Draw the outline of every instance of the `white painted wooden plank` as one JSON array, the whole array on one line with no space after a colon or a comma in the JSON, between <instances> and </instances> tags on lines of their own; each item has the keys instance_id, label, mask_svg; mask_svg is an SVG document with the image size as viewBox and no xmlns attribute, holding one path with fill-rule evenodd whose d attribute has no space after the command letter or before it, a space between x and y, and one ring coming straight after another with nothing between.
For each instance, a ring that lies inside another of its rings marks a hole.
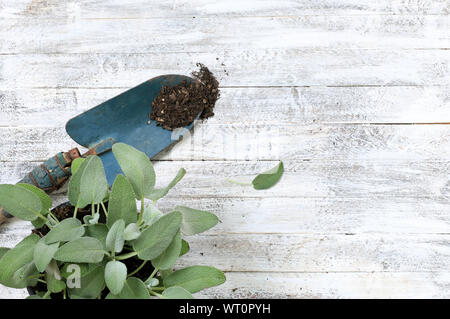
<instances>
[{"instance_id":1,"label":"white painted wooden plank","mask_svg":"<svg viewBox=\"0 0 450 319\"><path fill-rule=\"evenodd\" d=\"M381 0L377 1L363 0L346 0L342 1L328 0L313 1L303 0L285 0L281 1L269 0L224 0L220 1L214 0L180 0L172 1L140 0L129 0L125 2L120 0L101 1L95 0L82 1L74 0L69 2L63 1L52 2L41 0L3 0L0 9L0 17L9 18L20 18L32 16L44 17L50 19L60 18L73 19L77 17L94 18L168 18L217 16L224 17L247 16L323 15L333 15L344 14L349 15L372 14L398 14L407 15L418 14L422 15L445 14L450 13L450 6L447 1L397 0Z\"/></svg>"},{"instance_id":2,"label":"white painted wooden plank","mask_svg":"<svg viewBox=\"0 0 450 319\"><path fill-rule=\"evenodd\" d=\"M314 15L299 17L262 18L242 17L233 18L219 17L199 19L129 19L119 20L111 19L87 20L82 18L74 21L60 20L20 19L15 23L9 20L0 20L0 53L83 53L194 52L219 52L225 49L244 47L255 50L305 48L353 48L389 49L396 48L450 48L450 35L449 16L386 16L382 15L368 16L328 16Z\"/></svg>"},{"instance_id":3,"label":"white painted wooden plank","mask_svg":"<svg viewBox=\"0 0 450 319\"><path fill-rule=\"evenodd\" d=\"M366 165L367 161L374 161L385 168L393 160L403 160L408 159L412 161L447 160L450 154L448 125L315 125L309 126L256 124L210 125L206 122L197 124L192 135L173 147L171 151L158 156L157 159L174 160L307 160L315 159L326 160L347 160L348 169L360 165ZM0 140L4 143L0 149L0 161L35 161L44 160L60 151L66 151L76 145L68 136L63 127L1 127L0 132Z\"/></svg>"},{"instance_id":4,"label":"white painted wooden plank","mask_svg":"<svg viewBox=\"0 0 450 319\"><path fill-rule=\"evenodd\" d=\"M41 87L42 88L100 88L111 87L130 88L151 78L163 74L187 74L196 69L195 63L200 61L207 65L217 75L222 86L351 86L448 85L450 81L450 73L447 67L450 63L450 50L332 50L299 49L281 50L243 50L189 53L97 54L62 54L4 55L0 61L0 90ZM228 77L223 71L228 71Z\"/></svg>"},{"instance_id":5,"label":"white painted wooden plank","mask_svg":"<svg viewBox=\"0 0 450 319\"><path fill-rule=\"evenodd\" d=\"M350 123L354 122L397 123L450 122L450 86L424 87L318 87L280 88L276 87L260 88L221 88L221 97L216 105L214 117L208 120L208 124L233 123L245 122L254 124L258 123L283 124L295 123L301 125L328 123ZM54 126L64 126L67 120L125 91L125 89L31 89L25 90L17 89L0 91L0 126L27 126L31 125Z\"/></svg>"}]
</instances>

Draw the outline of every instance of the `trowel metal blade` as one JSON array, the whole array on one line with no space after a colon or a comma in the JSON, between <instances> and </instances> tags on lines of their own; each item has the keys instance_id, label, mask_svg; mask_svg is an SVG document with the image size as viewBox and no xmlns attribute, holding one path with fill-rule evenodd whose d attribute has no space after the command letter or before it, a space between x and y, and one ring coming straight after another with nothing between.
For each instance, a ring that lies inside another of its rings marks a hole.
<instances>
[{"instance_id":1,"label":"trowel metal blade","mask_svg":"<svg viewBox=\"0 0 450 319\"><path fill-rule=\"evenodd\" d=\"M101 151L99 155L103 162L109 184L112 185L116 176L122 172L111 151L112 143L122 142L130 145L146 153L150 159L179 140L179 136L168 130L156 125L154 121L149 122L149 115L152 109L152 102L163 86L175 86L184 80L191 82L196 80L182 75L163 75L149 80L89 110L69 120L66 125L66 130L70 137L79 144L92 150L101 145ZM188 131L192 127L193 123L185 127Z\"/></svg>"}]
</instances>

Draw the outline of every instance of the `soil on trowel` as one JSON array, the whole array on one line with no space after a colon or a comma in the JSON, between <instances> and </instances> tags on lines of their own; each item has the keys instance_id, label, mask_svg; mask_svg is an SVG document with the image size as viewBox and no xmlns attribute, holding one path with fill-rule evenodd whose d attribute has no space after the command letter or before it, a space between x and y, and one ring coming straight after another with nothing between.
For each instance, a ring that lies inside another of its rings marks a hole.
<instances>
[{"instance_id":1,"label":"soil on trowel","mask_svg":"<svg viewBox=\"0 0 450 319\"><path fill-rule=\"evenodd\" d=\"M219 87L219 83L215 77L205 65L198 63L199 70L192 72L192 77L198 81L188 83L184 81L174 87L166 86L162 88L160 94L156 97L152 103L152 111L150 114L150 119L157 122L157 125L169 130L173 130L177 128L186 126L192 122L201 111L200 119L205 119L214 116L214 107L216 102L220 96Z\"/></svg>"}]
</instances>

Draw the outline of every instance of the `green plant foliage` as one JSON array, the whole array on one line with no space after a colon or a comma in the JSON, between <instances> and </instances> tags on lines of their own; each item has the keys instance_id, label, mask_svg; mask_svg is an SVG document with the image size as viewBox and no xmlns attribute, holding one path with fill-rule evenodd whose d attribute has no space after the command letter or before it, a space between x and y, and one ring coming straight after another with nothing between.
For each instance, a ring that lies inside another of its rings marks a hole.
<instances>
[{"instance_id":1,"label":"green plant foliage","mask_svg":"<svg viewBox=\"0 0 450 319\"><path fill-rule=\"evenodd\" d=\"M127 276L127 269L126 265L121 262L117 261L110 261L106 264L105 271L105 281L107 286L111 293L115 295L119 294L122 290L124 286Z\"/></svg>"},{"instance_id":2,"label":"green plant foliage","mask_svg":"<svg viewBox=\"0 0 450 319\"><path fill-rule=\"evenodd\" d=\"M174 272L164 279L164 283L165 287L179 286L187 290L192 293L198 292L203 289L219 285L225 282L226 279L224 274L219 270L213 267L205 266L191 266Z\"/></svg>"},{"instance_id":3,"label":"green plant foliage","mask_svg":"<svg viewBox=\"0 0 450 319\"><path fill-rule=\"evenodd\" d=\"M65 244L59 248L55 254L54 259L65 262L82 263L99 263L103 260L104 254L103 245L98 239L90 237L83 237L74 240Z\"/></svg>"},{"instance_id":4,"label":"green plant foliage","mask_svg":"<svg viewBox=\"0 0 450 319\"><path fill-rule=\"evenodd\" d=\"M58 242L65 242L73 240L79 238L83 236L85 232L85 230L82 224L78 219L74 218L67 218L54 227L45 237L45 243L50 244Z\"/></svg>"},{"instance_id":5,"label":"green plant foliage","mask_svg":"<svg viewBox=\"0 0 450 319\"><path fill-rule=\"evenodd\" d=\"M152 260L152 264L155 268L164 270L172 267L175 263L180 254L181 249L182 245L180 232L178 231L170 244L162 254Z\"/></svg>"},{"instance_id":6,"label":"green plant foliage","mask_svg":"<svg viewBox=\"0 0 450 319\"><path fill-rule=\"evenodd\" d=\"M107 296L107 299L149 299L150 295L144 283L140 279L133 277L129 277L126 281L120 293L115 295L111 293Z\"/></svg>"},{"instance_id":7,"label":"green plant foliage","mask_svg":"<svg viewBox=\"0 0 450 319\"><path fill-rule=\"evenodd\" d=\"M144 231L141 234L137 240L133 242L133 249L137 252L140 259L145 260L150 260L159 256L170 244L173 238L178 231L182 221L181 213L177 212L171 212L160 218L148 228Z\"/></svg>"},{"instance_id":8,"label":"green plant foliage","mask_svg":"<svg viewBox=\"0 0 450 319\"><path fill-rule=\"evenodd\" d=\"M0 260L0 283L7 286L7 282L14 273L22 267L32 262L34 249L39 239L39 235L32 234L25 238L18 244L13 248L9 250L4 254Z\"/></svg>"},{"instance_id":9,"label":"green plant foliage","mask_svg":"<svg viewBox=\"0 0 450 319\"><path fill-rule=\"evenodd\" d=\"M149 194L146 198L153 200L157 200L167 195L170 190L171 189L183 178L187 171L183 168L181 168L178 172L174 179L164 188L160 189L154 189L151 194Z\"/></svg>"},{"instance_id":10,"label":"green plant foliage","mask_svg":"<svg viewBox=\"0 0 450 319\"><path fill-rule=\"evenodd\" d=\"M35 287L36 294L29 299L48 299L55 296L74 299L87 298L101 298L108 294L107 299L148 299L152 296L167 299L189 299L193 297L191 293L223 283L226 278L221 271L208 266L195 266L175 271L177 259L189 251L189 244L181 237L197 234L210 229L217 224L218 218L212 213L179 206L172 210L162 212L157 207L157 200L166 195L182 178L186 172L182 168L166 188L154 189L155 175L153 167L146 155L130 146L119 143L114 145L113 152L126 176L118 175L109 193L103 165L99 157L93 155L73 161L68 196L71 204L76 207L73 217L64 216L62 221L56 220L62 216L50 211L52 203L46 192L28 184L0 185L0 205L18 217L32 222L39 231L27 237L12 249L0 247L0 283L13 288ZM151 274L146 274L149 264L155 268ZM141 200L139 212L135 199ZM86 207L91 208L91 214L86 214ZM144 199L151 199L153 203L146 203ZM130 263L125 260L133 258Z\"/></svg>"},{"instance_id":11,"label":"green plant foliage","mask_svg":"<svg viewBox=\"0 0 450 319\"><path fill-rule=\"evenodd\" d=\"M215 226L218 222L217 216L207 211L203 211L190 208L182 206L175 207L175 211L178 211L182 213L183 219L181 227L181 230L183 234L188 236L197 234L205 231Z\"/></svg>"},{"instance_id":12,"label":"green plant foliage","mask_svg":"<svg viewBox=\"0 0 450 319\"><path fill-rule=\"evenodd\" d=\"M283 162L280 161L278 165L273 168L256 176L253 180L252 183L254 188L258 190L267 189L275 185L280 179L283 174L284 170L284 167Z\"/></svg>"},{"instance_id":13,"label":"green plant foliage","mask_svg":"<svg viewBox=\"0 0 450 319\"><path fill-rule=\"evenodd\" d=\"M122 170L128 178L132 185L137 199L141 200L152 193L155 183L155 172L151 163L146 154L128 145L121 143L117 143L113 145L112 150Z\"/></svg>"},{"instance_id":14,"label":"green plant foliage","mask_svg":"<svg viewBox=\"0 0 450 319\"><path fill-rule=\"evenodd\" d=\"M193 299L193 297L191 293L185 289L179 286L174 286L166 289L162 294L165 298L170 299Z\"/></svg>"},{"instance_id":15,"label":"green plant foliage","mask_svg":"<svg viewBox=\"0 0 450 319\"><path fill-rule=\"evenodd\" d=\"M124 239L123 235L125 227L125 223L123 219L119 219L112 225L110 229L106 238L106 249L114 253L118 253L122 251L124 244Z\"/></svg>"},{"instance_id":16,"label":"green plant foliage","mask_svg":"<svg viewBox=\"0 0 450 319\"><path fill-rule=\"evenodd\" d=\"M33 255L33 259L37 269L40 271L38 272L43 272L49 264L50 263L59 247L59 243L57 242L48 245L45 241L45 238L41 238L37 243L35 247Z\"/></svg>"},{"instance_id":17,"label":"green plant foliage","mask_svg":"<svg viewBox=\"0 0 450 319\"><path fill-rule=\"evenodd\" d=\"M43 208L42 206L41 199L33 192L23 187L15 185L4 184L0 186L0 206L10 213L10 214L23 220L30 221L36 220L41 214L40 214Z\"/></svg>"},{"instance_id":18,"label":"green plant foliage","mask_svg":"<svg viewBox=\"0 0 450 319\"><path fill-rule=\"evenodd\" d=\"M113 184L112 189L109 200L107 223L108 227L111 227L116 221L120 219L124 220L125 224L136 223L137 219L137 215L136 213L137 209L136 205L135 196L132 185L130 183L123 175L118 175L115 180Z\"/></svg>"}]
</instances>

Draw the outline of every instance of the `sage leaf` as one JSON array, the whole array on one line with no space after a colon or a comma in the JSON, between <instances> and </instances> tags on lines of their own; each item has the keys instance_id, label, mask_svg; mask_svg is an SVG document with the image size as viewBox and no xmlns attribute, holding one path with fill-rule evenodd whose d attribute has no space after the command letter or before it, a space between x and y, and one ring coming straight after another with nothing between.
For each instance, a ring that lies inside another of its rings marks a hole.
<instances>
[{"instance_id":1,"label":"sage leaf","mask_svg":"<svg viewBox=\"0 0 450 319\"><path fill-rule=\"evenodd\" d=\"M111 293L105 299L150 299L150 295L144 283L140 279L133 277L129 277L126 281L123 288L119 294L115 295Z\"/></svg>"},{"instance_id":2,"label":"sage leaf","mask_svg":"<svg viewBox=\"0 0 450 319\"><path fill-rule=\"evenodd\" d=\"M45 244L50 244L58 242L65 242L74 240L83 236L85 232L85 230L82 224L78 219L74 218L67 218L62 221L58 224L52 229L50 231L45 237Z\"/></svg>"},{"instance_id":3,"label":"sage leaf","mask_svg":"<svg viewBox=\"0 0 450 319\"><path fill-rule=\"evenodd\" d=\"M143 220L145 225L149 226L152 224L162 216L163 216L163 213L157 209L155 205L151 204L150 204L146 207L145 207L143 215Z\"/></svg>"},{"instance_id":4,"label":"sage leaf","mask_svg":"<svg viewBox=\"0 0 450 319\"><path fill-rule=\"evenodd\" d=\"M178 231L182 220L181 212L172 212L163 216L141 233L138 239L133 242L133 248L138 253L138 257L143 260L150 260L159 256L170 244L173 238Z\"/></svg>"},{"instance_id":5,"label":"sage leaf","mask_svg":"<svg viewBox=\"0 0 450 319\"><path fill-rule=\"evenodd\" d=\"M112 225L110 229L106 238L106 249L112 252L118 253L122 251L124 244L124 239L123 235L125 227L125 223L123 219L119 219Z\"/></svg>"},{"instance_id":6,"label":"sage leaf","mask_svg":"<svg viewBox=\"0 0 450 319\"><path fill-rule=\"evenodd\" d=\"M171 189L183 178L187 171L183 168L181 168L178 172L174 179L164 188L160 189L154 189L146 198L156 201L163 197L167 195L170 190Z\"/></svg>"},{"instance_id":7,"label":"sage leaf","mask_svg":"<svg viewBox=\"0 0 450 319\"><path fill-rule=\"evenodd\" d=\"M5 285L5 282L19 269L27 264L32 262L34 249L36 244L40 239L39 235L33 234L24 239L13 248L9 250L4 254L0 260L0 283Z\"/></svg>"},{"instance_id":8,"label":"sage leaf","mask_svg":"<svg viewBox=\"0 0 450 319\"><path fill-rule=\"evenodd\" d=\"M122 175L118 175L115 180L113 184L109 199L108 208L107 224L109 228L119 219L123 219L126 225L137 222L137 211L135 195L132 186L126 177Z\"/></svg>"},{"instance_id":9,"label":"sage leaf","mask_svg":"<svg viewBox=\"0 0 450 319\"><path fill-rule=\"evenodd\" d=\"M182 206L177 206L174 210L182 213L183 221L182 220L181 230L183 234L188 236L197 234L208 230L213 227L218 223L218 219L216 215L207 211L198 210Z\"/></svg>"},{"instance_id":10,"label":"sage leaf","mask_svg":"<svg viewBox=\"0 0 450 319\"><path fill-rule=\"evenodd\" d=\"M81 165L85 159L86 158L78 157L73 160L71 164L71 173L72 175L76 174L76 173Z\"/></svg>"},{"instance_id":11,"label":"sage leaf","mask_svg":"<svg viewBox=\"0 0 450 319\"><path fill-rule=\"evenodd\" d=\"M52 204L51 198L41 189L33 185L22 183L18 183L17 186L22 187L32 192L36 195L38 196L41 201L42 208L41 213L44 216L46 216L51 208Z\"/></svg>"},{"instance_id":12,"label":"sage leaf","mask_svg":"<svg viewBox=\"0 0 450 319\"><path fill-rule=\"evenodd\" d=\"M100 214L98 213L94 213L94 215L87 215L83 217L84 224L87 225L94 225L98 224L99 218L100 218Z\"/></svg>"},{"instance_id":13,"label":"sage leaf","mask_svg":"<svg viewBox=\"0 0 450 319\"><path fill-rule=\"evenodd\" d=\"M2 207L12 215L26 221L32 221L37 219L41 214L42 208L42 204L40 198L36 194L29 190L19 186L15 185L4 184L0 186L0 206Z\"/></svg>"},{"instance_id":14,"label":"sage leaf","mask_svg":"<svg viewBox=\"0 0 450 319\"><path fill-rule=\"evenodd\" d=\"M159 256L152 260L152 264L154 268L162 269L163 270L171 268L175 263L180 253L182 245L181 240L181 235L179 230L177 233L170 244L163 253Z\"/></svg>"},{"instance_id":15,"label":"sage leaf","mask_svg":"<svg viewBox=\"0 0 450 319\"><path fill-rule=\"evenodd\" d=\"M81 298L88 299L93 299L98 297L101 293L104 288L105 282L105 270L104 266L96 266L90 270L87 274L81 277L80 282L80 288L68 288L69 294L71 299L77 299Z\"/></svg>"},{"instance_id":16,"label":"sage leaf","mask_svg":"<svg viewBox=\"0 0 450 319\"><path fill-rule=\"evenodd\" d=\"M9 279L1 283L4 285L11 288L22 289L28 286L32 286L36 285L37 281L38 280L34 277L39 273L35 266L33 262L30 262L21 267L13 273L13 274Z\"/></svg>"},{"instance_id":17,"label":"sage leaf","mask_svg":"<svg viewBox=\"0 0 450 319\"><path fill-rule=\"evenodd\" d=\"M117 261L111 261L106 264L105 271L105 281L107 286L111 293L115 295L119 294L122 290L124 286L127 276L127 268L125 264L121 262Z\"/></svg>"},{"instance_id":18,"label":"sage leaf","mask_svg":"<svg viewBox=\"0 0 450 319\"><path fill-rule=\"evenodd\" d=\"M267 189L275 185L280 179L284 171L284 165L282 161L280 161L278 165L273 168L256 176L252 181L253 187L257 190Z\"/></svg>"},{"instance_id":19,"label":"sage leaf","mask_svg":"<svg viewBox=\"0 0 450 319\"><path fill-rule=\"evenodd\" d=\"M138 227L136 223L132 223L125 227L124 234L123 236L126 241L129 241L137 239L140 235L139 227Z\"/></svg>"},{"instance_id":20,"label":"sage leaf","mask_svg":"<svg viewBox=\"0 0 450 319\"><path fill-rule=\"evenodd\" d=\"M118 162L122 170L128 178L134 190L137 199L141 200L151 193L155 184L155 171L147 155L133 147L122 143L115 143L112 148L114 155Z\"/></svg>"},{"instance_id":21,"label":"sage leaf","mask_svg":"<svg viewBox=\"0 0 450 319\"><path fill-rule=\"evenodd\" d=\"M165 289L164 292L161 294L168 299L194 299L194 298L190 292L183 288L179 286L175 286Z\"/></svg>"},{"instance_id":22,"label":"sage leaf","mask_svg":"<svg viewBox=\"0 0 450 319\"><path fill-rule=\"evenodd\" d=\"M56 278L54 273L47 273L46 275L47 289L53 293L58 293L65 289L67 287L66 286L65 282L61 280Z\"/></svg>"},{"instance_id":23,"label":"sage leaf","mask_svg":"<svg viewBox=\"0 0 450 319\"><path fill-rule=\"evenodd\" d=\"M226 279L223 272L213 267L205 266L192 266L179 270L175 271L165 278L164 279L164 286L166 287L179 286L187 290L192 293L198 292L203 289L219 285L224 283Z\"/></svg>"},{"instance_id":24,"label":"sage leaf","mask_svg":"<svg viewBox=\"0 0 450 319\"><path fill-rule=\"evenodd\" d=\"M95 224L93 225L89 225L85 227L85 235L88 237L92 237L98 239L102 244L105 250L107 249L106 246L106 239L108 232L108 227L104 224Z\"/></svg>"},{"instance_id":25,"label":"sage leaf","mask_svg":"<svg viewBox=\"0 0 450 319\"><path fill-rule=\"evenodd\" d=\"M10 249L11 248L2 247L0 247L0 260Z\"/></svg>"},{"instance_id":26,"label":"sage leaf","mask_svg":"<svg viewBox=\"0 0 450 319\"><path fill-rule=\"evenodd\" d=\"M159 285L159 280L156 278L150 278L148 279L144 282L147 287L155 287Z\"/></svg>"},{"instance_id":27,"label":"sage leaf","mask_svg":"<svg viewBox=\"0 0 450 319\"><path fill-rule=\"evenodd\" d=\"M58 250L59 244L58 242L48 245L45 242L45 238L41 238L37 243L34 250L33 259L37 269L39 272L43 272L49 264L57 250Z\"/></svg>"},{"instance_id":28,"label":"sage leaf","mask_svg":"<svg viewBox=\"0 0 450 319\"><path fill-rule=\"evenodd\" d=\"M90 237L82 237L69 242L60 247L55 254L54 259L65 262L82 263L99 263L103 260L104 254L103 245L98 239Z\"/></svg>"},{"instance_id":29,"label":"sage leaf","mask_svg":"<svg viewBox=\"0 0 450 319\"><path fill-rule=\"evenodd\" d=\"M104 200L108 190L108 185L103 165L101 160L98 156L90 155L82 162L79 168L72 177L69 183L69 188L68 197L71 204L80 208L84 208L89 204L98 204Z\"/></svg>"},{"instance_id":30,"label":"sage leaf","mask_svg":"<svg viewBox=\"0 0 450 319\"><path fill-rule=\"evenodd\" d=\"M190 248L188 241L187 243L183 238L182 240L182 244L180 253L180 257L184 255L188 252L189 252Z\"/></svg>"},{"instance_id":31,"label":"sage leaf","mask_svg":"<svg viewBox=\"0 0 450 319\"><path fill-rule=\"evenodd\" d=\"M79 264L73 263L66 263L62 266L61 271L61 276L65 279L66 279L71 275L73 274L73 268L70 272L68 268L73 265L75 265L79 267L80 271L80 276L82 277L92 270L92 269L89 268L89 265L93 265L94 264L77 263Z\"/></svg>"}]
</instances>

